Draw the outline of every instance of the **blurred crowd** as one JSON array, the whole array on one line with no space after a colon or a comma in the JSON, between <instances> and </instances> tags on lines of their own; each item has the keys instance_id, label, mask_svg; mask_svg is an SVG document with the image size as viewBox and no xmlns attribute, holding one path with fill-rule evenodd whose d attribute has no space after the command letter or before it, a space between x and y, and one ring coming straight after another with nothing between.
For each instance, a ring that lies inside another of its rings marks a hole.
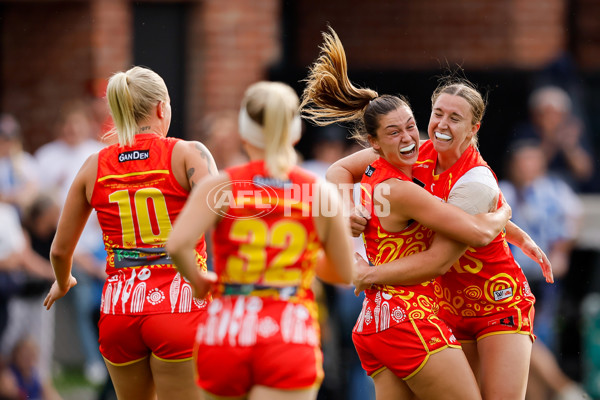
<instances>
[{"instance_id":1,"label":"blurred crowd","mask_svg":"<svg viewBox=\"0 0 600 400\"><path fill-rule=\"evenodd\" d=\"M53 383L54 346L56 329L54 309L46 312L42 303L54 278L48 256L61 208L72 180L86 158L103 147L102 136L107 132L109 117L104 101L96 99L74 101L61 107L54 127L55 139L31 154L24 150L19 120L8 114L0 114L0 223L3 228L0 232L0 399L62 399ZM565 293L563 280L569 273L572 254L584 211L578 197L581 187L591 180L595 173L592 141L583 121L573 111L573 101L566 91L556 86L542 86L531 93L529 101L529 119L515 127L507 155L501 188L512 209L512 220L528 233L547 254L553 266L555 282L552 286L545 282L537 265L517 249L512 252L524 271L537 298L535 325L536 342L533 351L527 399L532 400L553 398L567 400L583 394L577 378L562 370L558 359L563 352L560 338L565 328L574 336L578 331L561 323ZM323 304L321 317L325 375L319 399L375 399L372 382L362 369L351 341L351 330L362 305L362 298L354 296L352 288L342 289L320 283L315 290ZM97 323L104 272L105 253L97 218L90 218L74 256L74 273L78 282L68 299L74 311L73 326L67 327L80 342L83 375L87 381L98 389L109 385L106 369L98 350ZM219 114L206 117L200 125L204 142L213 155L220 169L247 162L238 134L236 114ZM340 126L316 129L301 139L306 148L303 167L323 178L329 164L357 149L347 138L347 132ZM355 241L357 251L362 252L362 241Z\"/></svg>"},{"instance_id":2,"label":"blurred crowd","mask_svg":"<svg viewBox=\"0 0 600 400\"><path fill-rule=\"evenodd\" d=\"M92 100L78 100L62 105L54 127L55 139L39 148L33 155L24 151L20 124L13 115L5 114L0 115L0 219L4 222L0 242L2 250L0 257L0 360L2 375L0 388L3 398L16 399L61 399L53 384L54 343L56 330L54 310L46 311L41 304L55 278L49 260L49 251L63 203L72 180L87 157L103 147L100 139L107 114L94 112L97 107ZM78 282L70 301L75 313L75 326L69 328L77 331L84 360L83 370L86 379L93 385L103 384L107 378L106 368L98 350L96 319L104 273L105 254L101 235L96 218L91 218L75 254L75 272Z\"/></svg>"}]
</instances>

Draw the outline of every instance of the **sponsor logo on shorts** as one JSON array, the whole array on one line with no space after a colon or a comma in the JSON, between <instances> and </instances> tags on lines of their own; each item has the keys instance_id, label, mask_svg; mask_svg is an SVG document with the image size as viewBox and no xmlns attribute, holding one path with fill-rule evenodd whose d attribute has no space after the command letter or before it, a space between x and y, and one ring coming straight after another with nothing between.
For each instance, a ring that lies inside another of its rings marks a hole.
<instances>
[{"instance_id":1,"label":"sponsor logo on shorts","mask_svg":"<svg viewBox=\"0 0 600 400\"><path fill-rule=\"evenodd\" d=\"M430 345L434 345L442 341L441 340L441 339L437 337L434 337L430 339L429 342Z\"/></svg>"},{"instance_id":2,"label":"sponsor logo on shorts","mask_svg":"<svg viewBox=\"0 0 600 400\"><path fill-rule=\"evenodd\" d=\"M509 316L503 318L491 321L488 322L488 326L492 326L501 325L512 327L516 326L515 322L514 321L514 316Z\"/></svg>"},{"instance_id":3,"label":"sponsor logo on shorts","mask_svg":"<svg viewBox=\"0 0 600 400\"><path fill-rule=\"evenodd\" d=\"M513 292L511 287L506 289L498 290L493 292L494 296L494 300L497 301L503 300L509 298L513 296Z\"/></svg>"}]
</instances>

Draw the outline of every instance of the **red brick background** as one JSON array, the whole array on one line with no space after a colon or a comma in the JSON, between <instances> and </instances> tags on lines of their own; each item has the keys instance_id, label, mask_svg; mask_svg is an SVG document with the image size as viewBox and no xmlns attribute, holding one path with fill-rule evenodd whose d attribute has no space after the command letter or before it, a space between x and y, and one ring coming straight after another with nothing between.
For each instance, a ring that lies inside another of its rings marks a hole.
<instances>
[{"instance_id":1,"label":"red brick background","mask_svg":"<svg viewBox=\"0 0 600 400\"><path fill-rule=\"evenodd\" d=\"M187 137L198 137L197 122L208 112L236 110L246 85L268 76L269 67L291 64L296 68L306 68L317 55L321 32L329 21L342 38L354 68L378 70L429 70L457 63L470 70L501 68L532 70L540 68L564 50L572 51L582 70L596 72L600 71L600 3L595 0L441 0L398 1L378 0L308 0L285 2L281 0L191 0L178 2L187 5L187 57L185 63ZM132 62L132 0L96 0L82 1L42 0L25 2L13 0L0 2L2 40L0 48L0 103L3 111L12 112L22 121L27 149L31 152L50 139L57 108L63 101L87 95L91 86L99 85L114 72L129 67ZM290 46L286 51L290 60L283 60L284 44ZM284 7L287 16L282 18Z\"/></svg>"}]
</instances>

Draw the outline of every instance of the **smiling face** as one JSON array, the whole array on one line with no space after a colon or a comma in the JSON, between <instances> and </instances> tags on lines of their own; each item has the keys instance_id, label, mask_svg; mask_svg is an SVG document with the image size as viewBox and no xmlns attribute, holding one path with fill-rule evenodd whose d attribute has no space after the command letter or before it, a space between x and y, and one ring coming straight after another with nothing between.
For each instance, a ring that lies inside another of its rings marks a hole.
<instances>
[{"instance_id":1,"label":"smiling face","mask_svg":"<svg viewBox=\"0 0 600 400\"><path fill-rule=\"evenodd\" d=\"M417 161L419 141L419 133L411 110L406 106L402 106L378 118L379 125L376 132L376 137L369 138L372 147L384 158L393 165L400 169L408 171L407 175L410 175L412 165Z\"/></svg>"},{"instance_id":2,"label":"smiling face","mask_svg":"<svg viewBox=\"0 0 600 400\"><path fill-rule=\"evenodd\" d=\"M480 126L480 123L473 124L473 114L470 105L463 97L446 93L442 93L434 103L428 127L428 134L436 150L439 154L452 155L458 158L470 145Z\"/></svg>"}]
</instances>

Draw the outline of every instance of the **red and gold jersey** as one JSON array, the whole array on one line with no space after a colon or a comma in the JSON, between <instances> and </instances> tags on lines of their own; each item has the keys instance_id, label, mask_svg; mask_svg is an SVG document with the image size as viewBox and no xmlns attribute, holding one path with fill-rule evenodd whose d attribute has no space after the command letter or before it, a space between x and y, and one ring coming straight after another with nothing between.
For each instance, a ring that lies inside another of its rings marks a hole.
<instances>
[{"instance_id":1,"label":"red and gold jersey","mask_svg":"<svg viewBox=\"0 0 600 400\"><path fill-rule=\"evenodd\" d=\"M230 206L222 214L221 219L213 233L214 260L215 272L219 275L220 290L216 294L227 295L249 295L294 301L308 299L314 301L310 286L314 276L317 257L322 248L313 220L318 208L315 177L295 166L290 172L288 179L280 180L268 176L263 160L225 170L230 178L230 190L221 193L220 201L226 202Z\"/></svg>"},{"instance_id":2,"label":"red and gold jersey","mask_svg":"<svg viewBox=\"0 0 600 400\"><path fill-rule=\"evenodd\" d=\"M379 191L378 184L392 178L411 181L405 174L395 168L383 158L379 158L368 167L361 181L361 203L371 213L371 217L363 234L368 258L371 264L375 266L403 257L426 250L430 245L433 236L433 232L416 221L410 221L406 228L398 232L389 232L384 229L377 215L386 212L385 207L375 210L381 204L386 204L381 197L385 191ZM402 286L398 285L376 285L365 291L366 295L361 313L354 328L354 332L358 334L367 334L382 331L402 322L411 320L424 319L438 311L438 307L435 301L436 293L442 289L434 279L417 285Z\"/></svg>"},{"instance_id":3,"label":"red and gold jersey","mask_svg":"<svg viewBox=\"0 0 600 400\"><path fill-rule=\"evenodd\" d=\"M171 168L171 160L173 148L179 139L161 137L152 133L136 135L135 143L131 146L122 147L117 144L102 149L99 154L97 176L90 204L96 209L103 235L107 256L106 270L108 277L103 290L101 312L108 314L141 314L186 312L204 308L207 302L192 299L192 288L178 273L167 254L164 247L173 223L185 204L188 193L177 181ZM196 249L198 264L206 270L206 257L205 242L201 238Z\"/></svg>"},{"instance_id":4,"label":"red and gold jersey","mask_svg":"<svg viewBox=\"0 0 600 400\"><path fill-rule=\"evenodd\" d=\"M535 298L521 269L515 261L505 239L505 233L501 232L489 245L478 248L469 248L461 258L440 279L443 289L443 295L438 298L441 310L440 315L443 319L446 312L459 317L483 316L498 313L523 301L535 302ZM448 200L451 190L461 176L474 167L488 165L474 147L469 147L452 167L439 175L435 174L437 154L430 140L421 145L419 152L419 160L413 168L413 175L425 184L427 190L444 201Z\"/></svg>"}]
</instances>

